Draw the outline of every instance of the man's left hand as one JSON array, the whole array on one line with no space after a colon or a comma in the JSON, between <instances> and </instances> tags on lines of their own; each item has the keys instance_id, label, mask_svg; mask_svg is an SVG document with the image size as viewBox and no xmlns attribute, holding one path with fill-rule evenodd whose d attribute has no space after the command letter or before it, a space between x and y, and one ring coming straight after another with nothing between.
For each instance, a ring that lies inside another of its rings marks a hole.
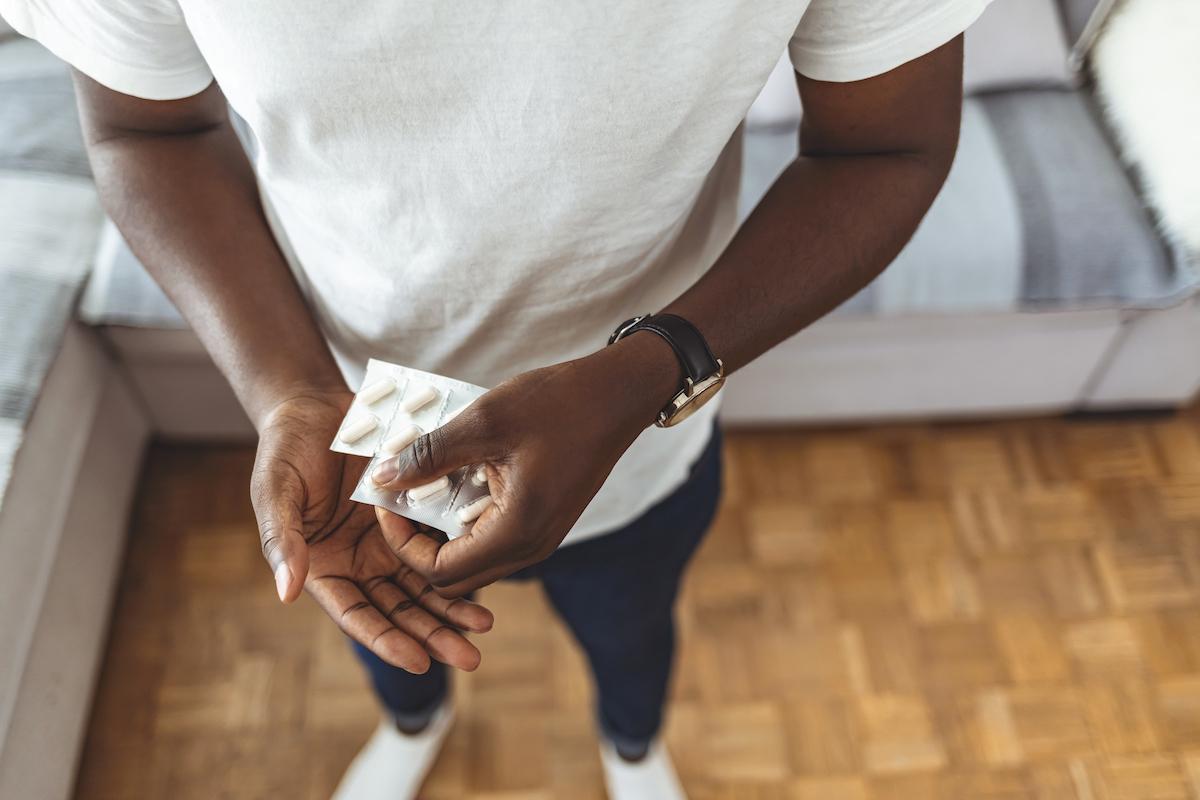
<instances>
[{"instance_id":1,"label":"man's left hand","mask_svg":"<svg viewBox=\"0 0 1200 800\"><path fill-rule=\"evenodd\" d=\"M493 503L468 534L444 544L415 531L406 520L381 509L377 511L385 538L401 560L428 580L445 597L460 596L552 555L602 485L617 461L672 395L683 374L670 347L654 333L633 335L591 356L518 375L483 395L450 423L420 438L403 453L378 465L373 477L384 489L399 490L426 484L461 467L485 464Z\"/></svg>"}]
</instances>

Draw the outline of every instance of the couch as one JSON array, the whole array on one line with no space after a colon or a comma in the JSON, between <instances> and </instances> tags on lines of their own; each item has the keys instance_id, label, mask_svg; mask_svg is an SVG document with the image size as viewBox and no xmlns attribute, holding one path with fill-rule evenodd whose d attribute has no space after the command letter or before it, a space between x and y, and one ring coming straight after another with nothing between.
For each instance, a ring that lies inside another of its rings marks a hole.
<instances>
[{"instance_id":1,"label":"couch","mask_svg":"<svg viewBox=\"0 0 1200 800\"><path fill-rule=\"evenodd\" d=\"M723 393L726 424L761 425L1172 407L1188 402L1200 386L1200 278L1195 271L1200 225L1190 201L1200 178L1160 152L1154 136L1184 127L1183 109L1165 104L1134 112L1140 94L1121 65L1146 52L1144 29L1179 28L1185 43L1200 35L1191 0L1125 0L1101 34L1095 0L998 0L968 34L966 100L959 153L946 186L912 242L878 280L831 315L734 376ZM0 32L0 501L0 797L56 800L70 796L102 650L144 447L151 437L193 441L253 441L254 431L199 341L104 219L87 166L65 66L41 47ZM795 152L800 114L784 62L746 122L742 211L747 214ZM1091 64L1083 74L1073 71L1067 52L1075 41L1075 62ZM1156 59L1137 58L1138 69L1163 69Z\"/></svg>"},{"instance_id":2,"label":"couch","mask_svg":"<svg viewBox=\"0 0 1200 800\"><path fill-rule=\"evenodd\" d=\"M137 395L99 334L75 319L76 302L90 270L104 217L87 165L66 67L31 41L0 41L0 530L0 798L69 798L99 662L106 640L111 602L120 569L131 501L151 427Z\"/></svg>"},{"instance_id":3,"label":"couch","mask_svg":"<svg viewBox=\"0 0 1200 800\"><path fill-rule=\"evenodd\" d=\"M967 33L964 73L965 100L959 151L946 184L909 245L877 280L826 318L756 361L729 380L723 416L725 422L755 425L934 417L1167 408L1186 403L1200 387L1200 308L1197 304L1199 234L1165 231L1155 222L1174 206L1147 206L1139 183L1128 171L1142 153L1163 163L1159 171L1169 174L1171 158L1149 142L1122 161L1088 75L1072 72L1069 42L1080 40L1096 3L1067 0L1056 10L1050 0L998 0ZM787 63L781 64L747 121L742 207L745 214L796 153L796 133L801 114ZM1116 12L1122 18L1148 17L1156 27L1146 33L1157 44L1172 15L1155 13L1164 0L1147 0ZM1130 56L1103 61L1104 74L1128 82L1147 54L1133 42ZM1166 113L1168 127L1187 107L1166 92L1149 113ZM1173 176L1180 196L1198 196L1195 168L1190 177ZM1177 121L1181 140L1195 130ZM1192 149L1180 143L1173 148L1179 154ZM1194 213L1188 230L1200 230ZM1127 35L1119 25L1112 39Z\"/></svg>"},{"instance_id":4,"label":"couch","mask_svg":"<svg viewBox=\"0 0 1200 800\"><path fill-rule=\"evenodd\" d=\"M730 380L723 398L726 424L751 425L1176 407L1200 389L1200 359L1187 344L1200 338L1200 309L1193 299L1200 287L1196 250L1163 235L1111 139L1087 76L1072 69L1069 42L1080 40L1097 3L1084 0L997 0L967 33L964 114L959 152L946 185L912 241L880 278L826 319L773 350ZM160 431L181 436L237 437L250 429L193 335L110 229L110 245L84 300L83 319L104 332L141 392ZM747 119L744 147L743 217L796 153L800 110L786 55Z\"/></svg>"}]
</instances>

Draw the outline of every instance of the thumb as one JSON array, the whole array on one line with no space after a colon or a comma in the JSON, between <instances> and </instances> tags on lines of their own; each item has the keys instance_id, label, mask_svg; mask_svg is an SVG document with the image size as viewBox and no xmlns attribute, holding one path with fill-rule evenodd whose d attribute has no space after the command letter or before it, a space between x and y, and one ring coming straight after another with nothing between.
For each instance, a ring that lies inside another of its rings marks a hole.
<instances>
[{"instance_id":1,"label":"thumb","mask_svg":"<svg viewBox=\"0 0 1200 800\"><path fill-rule=\"evenodd\" d=\"M378 463L371 473L372 481L381 488L396 491L407 489L426 484L461 467L479 463L488 459L487 446L480 436L472 434L478 430L478 426L473 426L463 415L450 423L418 438L408 447L398 455Z\"/></svg>"},{"instance_id":2,"label":"thumb","mask_svg":"<svg viewBox=\"0 0 1200 800\"><path fill-rule=\"evenodd\" d=\"M298 598L304 586L309 567L309 556L307 544L301 532L301 520L296 506L279 497L280 502L273 503L264 513L259 514L260 539L263 553L271 568L275 578L277 592L282 602L290 603Z\"/></svg>"}]
</instances>

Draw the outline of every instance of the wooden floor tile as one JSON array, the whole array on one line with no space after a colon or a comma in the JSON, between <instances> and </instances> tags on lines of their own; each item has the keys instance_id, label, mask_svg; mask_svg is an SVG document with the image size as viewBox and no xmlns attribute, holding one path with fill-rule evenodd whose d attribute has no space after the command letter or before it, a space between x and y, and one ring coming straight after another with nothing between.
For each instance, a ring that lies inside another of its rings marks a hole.
<instances>
[{"instance_id":1,"label":"wooden floor tile","mask_svg":"<svg viewBox=\"0 0 1200 800\"><path fill-rule=\"evenodd\" d=\"M685 579L678 612L679 656L665 736L687 791L700 800L1200 800L1200 406L1166 419L1089 422L1048 419L730 433L726 440L726 488L718 518ZM259 547L246 487L254 455L250 449L156 446L148 462L76 791L77 800L326 798L380 718L366 678L343 638L312 601L279 605ZM605 797L586 661L535 584L500 584L480 592L497 617L495 631L475 639L484 655L478 672L454 677L458 719L422 793L423 800L601 800Z\"/></svg>"}]
</instances>

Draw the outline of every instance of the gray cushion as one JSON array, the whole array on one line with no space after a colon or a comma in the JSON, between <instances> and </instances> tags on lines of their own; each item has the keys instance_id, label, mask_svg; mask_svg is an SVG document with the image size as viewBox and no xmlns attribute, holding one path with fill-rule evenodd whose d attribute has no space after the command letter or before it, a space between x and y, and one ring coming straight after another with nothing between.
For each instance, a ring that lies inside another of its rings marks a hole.
<instances>
[{"instance_id":1,"label":"gray cushion","mask_svg":"<svg viewBox=\"0 0 1200 800\"><path fill-rule=\"evenodd\" d=\"M146 328L171 329L186 329L188 325L169 299L133 254L112 223L107 221L94 271L80 304L79 315L82 321L92 325L117 325Z\"/></svg>"},{"instance_id":2,"label":"gray cushion","mask_svg":"<svg viewBox=\"0 0 1200 800\"><path fill-rule=\"evenodd\" d=\"M60 344L93 257L103 214L91 181L69 77L64 68L47 69L47 53L30 41L18 39L0 43L0 341L5 343L0 349L0 502L25 427Z\"/></svg>"},{"instance_id":3,"label":"gray cushion","mask_svg":"<svg viewBox=\"0 0 1200 800\"><path fill-rule=\"evenodd\" d=\"M56 351L78 289L74 276L44 275L0 268L0 341L4 342L4 355L0 357L0 418L23 421L27 419L32 410L45 373Z\"/></svg>"},{"instance_id":4,"label":"gray cushion","mask_svg":"<svg viewBox=\"0 0 1200 800\"><path fill-rule=\"evenodd\" d=\"M1197 275L1164 246L1096 120L1084 93L1064 91L1024 91L987 94L966 101L958 155L946 185L909 244L882 275L838 310L843 314L957 313L1092 308L1160 308L1174 305L1199 290ZM745 215L796 152L795 130L779 133L749 132L746 138L742 206Z\"/></svg>"},{"instance_id":5,"label":"gray cushion","mask_svg":"<svg viewBox=\"0 0 1200 800\"><path fill-rule=\"evenodd\" d=\"M983 98L986 108L1017 187L1024 232L1025 263L1021 302L1030 308L1054 308L1063 306L1160 307L1173 305L1196 291L1196 275L1177 262L1156 234L1152 222L1094 118L1083 94L1071 92L1008 92Z\"/></svg>"},{"instance_id":6,"label":"gray cushion","mask_svg":"<svg viewBox=\"0 0 1200 800\"><path fill-rule=\"evenodd\" d=\"M82 320L93 325L116 325L174 330L188 328L187 323L133 254L112 223L107 222L103 236L103 244L99 252L94 272L87 286L79 311ZM252 131L242 118L230 109L231 122L252 161L257 149Z\"/></svg>"},{"instance_id":7,"label":"gray cushion","mask_svg":"<svg viewBox=\"0 0 1200 800\"><path fill-rule=\"evenodd\" d=\"M0 170L52 173L90 178L91 174L83 142L71 80L65 76L49 76L0 81Z\"/></svg>"}]
</instances>

